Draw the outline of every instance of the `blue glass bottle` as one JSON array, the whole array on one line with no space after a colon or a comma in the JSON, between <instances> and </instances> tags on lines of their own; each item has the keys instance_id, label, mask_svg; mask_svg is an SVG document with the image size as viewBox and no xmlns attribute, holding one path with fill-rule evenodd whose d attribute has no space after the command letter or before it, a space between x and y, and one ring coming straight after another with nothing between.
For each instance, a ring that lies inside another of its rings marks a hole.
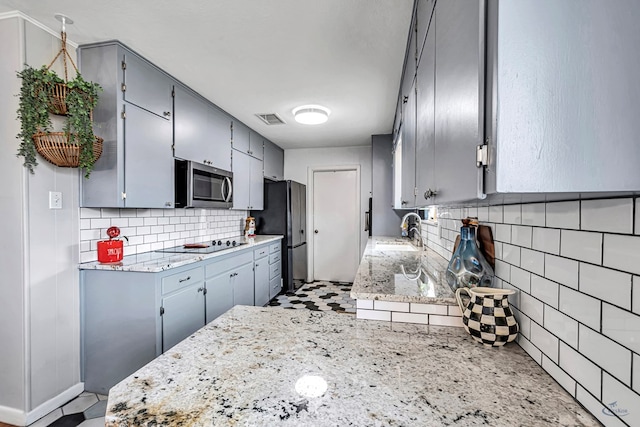
<instances>
[{"instance_id":1,"label":"blue glass bottle","mask_svg":"<svg viewBox=\"0 0 640 427\"><path fill-rule=\"evenodd\" d=\"M461 228L460 236L461 240L448 265L446 273L446 279L449 285L454 291L458 288L463 287L475 287L480 286L487 287L491 287L494 275L494 271L484 257L477 245L475 236L476 226L464 224Z\"/></svg>"}]
</instances>

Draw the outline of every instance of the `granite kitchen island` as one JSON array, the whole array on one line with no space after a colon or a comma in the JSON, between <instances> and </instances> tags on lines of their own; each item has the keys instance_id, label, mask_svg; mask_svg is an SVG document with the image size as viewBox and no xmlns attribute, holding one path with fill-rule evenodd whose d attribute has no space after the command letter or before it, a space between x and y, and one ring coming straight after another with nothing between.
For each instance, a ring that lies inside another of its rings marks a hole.
<instances>
[{"instance_id":1,"label":"granite kitchen island","mask_svg":"<svg viewBox=\"0 0 640 427\"><path fill-rule=\"evenodd\" d=\"M347 426L437 426L450 425L535 426L539 425L594 426L599 424L516 344L499 349L489 349L474 343L463 329L432 326L358 320L348 314L237 306L110 389L106 418L106 426Z\"/></svg>"}]
</instances>

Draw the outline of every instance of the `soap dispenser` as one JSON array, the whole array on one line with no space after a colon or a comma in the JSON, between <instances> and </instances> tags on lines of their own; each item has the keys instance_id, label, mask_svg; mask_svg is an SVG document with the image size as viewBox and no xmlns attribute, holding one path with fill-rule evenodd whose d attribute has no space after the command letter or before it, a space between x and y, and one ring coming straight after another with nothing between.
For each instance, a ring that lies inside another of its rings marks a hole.
<instances>
[{"instance_id":1,"label":"soap dispenser","mask_svg":"<svg viewBox=\"0 0 640 427\"><path fill-rule=\"evenodd\" d=\"M477 219L473 218L467 218L462 221L463 225L460 231L460 242L451 259L448 265L446 273L446 279L452 290L462 287L466 287L470 288L479 286L486 287L491 287L493 282L494 272L492 268L483 255L478 246L476 240L476 229L478 225Z\"/></svg>"}]
</instances>

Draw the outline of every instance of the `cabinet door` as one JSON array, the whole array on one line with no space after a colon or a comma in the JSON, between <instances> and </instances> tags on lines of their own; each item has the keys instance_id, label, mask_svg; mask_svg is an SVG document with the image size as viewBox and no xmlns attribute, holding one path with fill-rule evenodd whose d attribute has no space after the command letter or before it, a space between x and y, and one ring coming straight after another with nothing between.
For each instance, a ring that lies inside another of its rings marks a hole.
<instances>
[{"instance_id":1,"label":"cabinet door","mask_svg":"<svg viewBox=\"0 0 640 427\"><path fill-rule=\"evenodd\" d=\"M416 31L417 42L418 70L420 67L422 57L425 53L425 42L432 16L433 9L435 4L435 0L417 0L416 19L417 33ZM428 52L427 55L431 55Z\"/></svg>"},{"instance_id":2,"label":"cabinet door","mask_svg":"<svg viewBox=\"0 0 640 427\"><path fill-rule=\"evenodd\" d=\"M263 162L264 161L253 157L249 157L250 167L250 204L249 202L250 209L257 210L263 210L264 194Z\"/></svg>"},{"instance_id":3,"label":"cabinet door","mask_svg":"<svg viewBox=\"0 0 640 427\"><path fill-rule=\"evenodd\" d=\"M126 65L124 72L124 82L126 89L124 92L124 100L166 119L170 119L173 110L172 105L173 101L171 95L173 84L172 80L157 68L146 61L131 53L125 53L123 59Z\"/></svg>"},{"instance_id":4,"label":"cabinet door","mask_svg":"<svg viewBox=\"0 0 640 427\"><path fill-rule=\"evenodd\" d=\"M232 148L247 154L250 150L250 132L249 128L242 123L236 120L233 121L232 142Z\"/></svg>"},{"instance_id":5,"label":"cabinet door","mask_svg":"<svg viewBox=\"0 0 640 427\"><path fill-rule=\"evenodd\" d=\"M282 284L281 275L279 275L270 280L270 285L269 298L270 300L274 298L281 292L282 288Z\"/></svg>"},{"instance_id":6,"label":"cabinet door","mask_svg":"<svg viewBox=\"0 0 640 427\"><path fill-rule=\"evenodd\" d=\"M190 91L180 86L175 86L174 107L174 155L179 158L193 161L205 164L211 159L206 149L211 137L208 131L208 112L209 106L204 100Z\"/></svg>"},{"instance_id":7,"label":"cabinet door","mask_svg":"<svg viewBox=\"0 0 640 427\"><path fill-rule=\"evenodd\" d=\"M205 325L203 289L203 283L201 282L184 288L162 299L162 306L164 311L162 319L163 353L181 341L200 328Z\"/></svg>"},{"instance_id":8,"label":"cabinet door","mask_svg":"<svg viewBox=\"0 0 640 427\"><path fill-rule=\"evenodd\" d=\"M250 155L261 160L265 159L264 158L263 145L263 137L259 134L254 131L250 130L250 145L248 153Z\"/></svg>"},{"instance_id":9,"label":"cabinet door","mask_svg":"<svg viewBox=\"0 0 640 427\"><path fill-rule=\"evenodd\" d=\"M270 301L270 291L269 287L270 283L269 276L270 269L269 266L268 257L263 258L255 261L255 270L254 274L255 288L255 306L264 306Z\"/></svg>"},{"instance_id":10,"label":"cabinet door","mask_svg":"<svg viewBox=\"0 0 640 427\"><path fill-rule=\"evenodd\" d=\"M127 105L125 111L124 129L125 147L125 206L129 208L168 208L173 207L174 197L174 160L171 147L172 143L172 122L133 105Z\"/></svg>"},{"instance_id":11,"label":"cabinet door","mask_svg":"<svg viewBox=\"0 0 640 427\"><path fill-rule=\"evenodd\" d=\"M233 271L234 277L232 278L234 299L233 300L234 305L246 305L253 306L255 301L254 296L254 279L253 262L251 262L239 267Z\"/></svg>"},{"instance_id":12,"label":"cabinet door","mask_svg":"<svg viewBox=\"0 0 640 427\"><path fill-rule=\"evenodd\" d=\"M416 129L415 104L416 100L415 95L415 86L412 85L405 108L406 113L403 116L403 121L401 129L402 135L402 168L401 166L402 197L401 204L402 208L410 208L415 206L415 179L416 157Z\"/></svg>"},{"instance_id":13,"label":"cabinet door","mask_svg":"<svg viewBox=\"0 0 640 427\"><path fill-rule=\"evenodd\" d=\"M416 101L416 113L417 118L416 127L416 185L417 189L416 206L423 206L435 203L435 197L430 195L429 190L437 191L434 171L435 163L435 122L434 118L435 100L435 18L427 35L422 60L418 68L416 79L417 88Z\"/></svg>"},{"instance_id":14,"label":"cabinet door","mask_svg":"<svg viewBox=\"0 0 640 427\"><path fill-rule=\"evenodd\" d=\"M481 24L481 6L485 2L472 2L465 0L449 0L436 3L436 9L435 114L435 169L438 185L437 203L475 199L478 195L480 170L476 167L476 147L484 142L484 28Z\"/></svg>"},{"instance_id":15,"label":"cabinet door","mask_svg":"<svg viewBox=\"0 0 640 427\"><path fill-rule=\"evenodd\" d=\"M211 166L227 171L231 171L231 126L232 120L230 116L213 106L208 106L208 126L209 134L207 140L207 146L208 158Z\"/></svg>"},{"instance_id":16,"label":"cabinet door","mask_svg":"<svg viewBox=\"0 0 640 427\"><path fill-rule=\"evenodd\" d=\"M233 209L243 210L250 209L251 169L251 157L249 155L234 149L232 153L233 189Z\"/></svg>"},{"instance_id":17,"label":"cabinet door","mask_svg":"<svg viewBox=\"0 0 640 427\"><path fill-rule=\"evenodd\" d=\"M205 284L206 290L206 296L205 300L206 312L205 320L207 324L221 315L234 306L234 302L232 281L234 272L226 271L206 280Z\"/></svg>"},{"instance_id":18,"label":"cabinet door","mask_svg":"<svg viewBox=\"0 0 640 427\"><path fill-rule=\"evenodd\" d=\"M272 142L268 140L264 140L264 178L271 180L278 181L284 179L284 151Z\"/></svg>"},{"instance_id":19,"label":"cabinet door","mask_svg":"<svg viewBox=\"0 0 640 427\"><path fill-rule=\"evenodd\" d=\"M415 20L413 20L411 24L407 49L405 56L405 64L401 86L401 101L402 121L404 122L406 119L405 115L408 114L407 107L409 106L403 101L408 98L413 90L413 86L416 72L416 47Z\"/></svg>"}]
</instances>

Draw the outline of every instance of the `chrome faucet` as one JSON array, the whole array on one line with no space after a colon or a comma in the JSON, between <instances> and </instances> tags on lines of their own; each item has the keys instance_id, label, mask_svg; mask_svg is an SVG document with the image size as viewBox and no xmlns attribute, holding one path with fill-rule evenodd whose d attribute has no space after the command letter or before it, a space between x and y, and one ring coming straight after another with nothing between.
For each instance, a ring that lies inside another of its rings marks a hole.
<instances>
[{"instance_id":1,"label":"chrome faucet","mask_svg":"<svg viewBox=\"0 0 640 427\"><path fill-rule=\"evenodd\" d=\"M422 218L418 214L414 212L409 212L403 216L401 223L401 229L404 230L408 219L411 216L415 216L418 220L417 227L411 227L407 232L407 237L410 232L414 230L418 232L419 239L418 239L420 248L424 245L422 234L422 230L421 225ZM415 232L414 235L415 237Z\"/></svg>"}]
</instances>

